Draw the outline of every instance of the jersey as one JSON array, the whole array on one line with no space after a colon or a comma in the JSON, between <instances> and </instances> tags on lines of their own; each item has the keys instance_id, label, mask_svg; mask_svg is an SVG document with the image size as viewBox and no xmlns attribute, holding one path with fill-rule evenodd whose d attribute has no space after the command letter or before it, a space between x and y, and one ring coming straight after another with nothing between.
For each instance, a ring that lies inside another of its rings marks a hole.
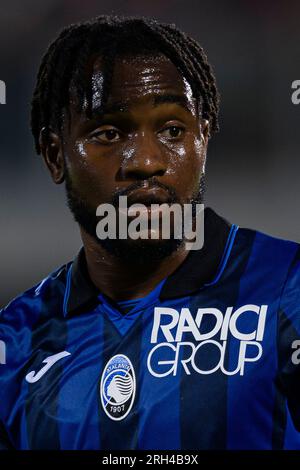
<instances>
[{"instance_id":1,"label":"jersey","mask_svg":"<svg viewBox=\"0 0 300 470\"><path fill-rule=\"evenodd\" d=\"M300 249L297 243L276 238L253 229L237 227L210 208L205 208L204 247L199 250L191 250L179 268L160 282L148 295L133 302L115 302L95 287L89 277L83 247L75 259L58 268L40 283L13 300L0 312L0 337L2 348L0 368L0 447L19 449L103 449L107 450L152 449L198 449L300 449L300 286Z\"/></svg>"}]
</instances>

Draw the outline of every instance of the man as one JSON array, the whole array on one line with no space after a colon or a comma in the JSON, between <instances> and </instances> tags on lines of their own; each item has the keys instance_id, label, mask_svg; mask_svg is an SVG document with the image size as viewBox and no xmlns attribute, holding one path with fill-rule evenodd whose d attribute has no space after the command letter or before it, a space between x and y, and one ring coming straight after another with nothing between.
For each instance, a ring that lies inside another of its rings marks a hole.
<instances>
[{"instance_id":1,"label":"man","mask_svg":"<svg viewBox=\"0 0 300 470\"><path fill-rule=\"evenodd\" d=\"M1 313L0 336L6 347L5 364L1 365L0 396L1 447L5 448L30 449L300 449L300 423L298 354L300 327L300 245L231 224L210 208L204 211L204 246L196 250L188 250L185 236L178 240L172 231L169 238L145 238L99 237L97 207L107 203L120 212L119 196L127 196L128 205L145 204L144 221L152 215L150 204L192 204L194 224L197 205L203 203L205 166L208 139L218 128L218 94L214 76L202 48L193 40L172 26L141 18L102 17L66 28L50 46L41 63L32 104L32 130L38 153L42 154L54 182L58 184L65 182L68 204L80 228L83 246L75 260L61 267L37 285L12 301Z\"/></svg>"}]
</instances>

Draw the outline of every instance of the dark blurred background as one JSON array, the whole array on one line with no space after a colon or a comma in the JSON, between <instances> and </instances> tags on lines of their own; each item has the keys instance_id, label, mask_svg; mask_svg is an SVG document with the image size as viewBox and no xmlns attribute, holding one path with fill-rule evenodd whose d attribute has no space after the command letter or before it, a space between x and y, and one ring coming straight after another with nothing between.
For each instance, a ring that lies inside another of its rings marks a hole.
<instances>
[{"instance_id":1,"label":"dark blurred background","mask_svg":"<svg viewBox=\"0 0 300 470\"><path fill-rule=\"evenodd\" d=\"M7 105L0 105L0 142L1 162L0 185L0 223L1 237L0 260L0 306L37 282L58 266L73 258L81 244L78 231L65 205L64 189L52 184L40 157L35 155L29 127L29 106L39 60L48 44L62 27L70 23L105 13L145 15L176 24L199 41L205 49L214 68L222 98L221 131L210 143L207 170L207 204L231 221L243 226L252 227L276 236L300 242L299 189L300 162L299 155L300 135L299 131L300 105L296 106L291 103L291 82L300 78L300 1L252 0L237 1L195 0L127 0L65 0L21 1L0 1L0 79L7 83Z\"/></svg>"}]
</instances>

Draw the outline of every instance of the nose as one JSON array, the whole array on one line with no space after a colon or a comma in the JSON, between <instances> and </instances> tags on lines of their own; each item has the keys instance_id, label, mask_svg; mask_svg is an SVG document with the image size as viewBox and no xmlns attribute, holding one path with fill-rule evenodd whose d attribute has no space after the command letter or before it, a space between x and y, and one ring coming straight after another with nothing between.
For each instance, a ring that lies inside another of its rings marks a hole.
<instances>
[{"instance_id":1,"label":"nose","mask_svg":"<svg viewBox=\"0 0 300 470\"><path fill-rule=\"evenodd\" d=\"M162 149L152 133L138 132L130 143L130 148L127 148L122 163L121 174L124 179L147 179L156 176L163 176L167 169L166 159Z\"/></svg>"}]
</instances>

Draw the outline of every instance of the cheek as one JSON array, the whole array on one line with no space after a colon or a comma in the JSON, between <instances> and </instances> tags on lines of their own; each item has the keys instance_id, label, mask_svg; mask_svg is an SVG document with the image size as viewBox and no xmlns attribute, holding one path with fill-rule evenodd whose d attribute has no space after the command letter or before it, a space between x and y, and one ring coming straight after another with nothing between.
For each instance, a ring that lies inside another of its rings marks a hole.
<instances>
[{"instance_id":1,"label":"cheek","mask_svg":"<svg viewBox=\"0 0 300 470\"><path fill-rule=\"evenodd\" d=\"M170 159L169 175L174 179L174 184L183 189L187 193L191 193L198 187L201 175L204 171L205 159L205 148L200 138L194 136L193 138L186 139L182 144L173 149L171 158Z\"/></svg>"},{"instance_id":2,"label":"cheek","mask_svg":"<svg viewBox=\"0 0 300 470\"><path fill-rule=\"evenodd\" d=\"M204 140L201 139L203 138L195 138L193 144L191 154L191 167L192 167L198 182L201 176L205 171L206 151L206 146Z\"/></svg>"},{"instance_id":3,"label":"cheek","mask_svg":"<svg viewBox=\"0 0 300 470\"><path fill-rule=\"evenodd\" d=\"M85 143L81 141L77 141L67 149L66 158L67 165L71 180L74 187L78 192L89 200L97 202L109 200L114 189L115 177L117 170L112 163L112 159L106 158L102 155L99 154L95 145Z\"/></svg>"}]
</instances>

